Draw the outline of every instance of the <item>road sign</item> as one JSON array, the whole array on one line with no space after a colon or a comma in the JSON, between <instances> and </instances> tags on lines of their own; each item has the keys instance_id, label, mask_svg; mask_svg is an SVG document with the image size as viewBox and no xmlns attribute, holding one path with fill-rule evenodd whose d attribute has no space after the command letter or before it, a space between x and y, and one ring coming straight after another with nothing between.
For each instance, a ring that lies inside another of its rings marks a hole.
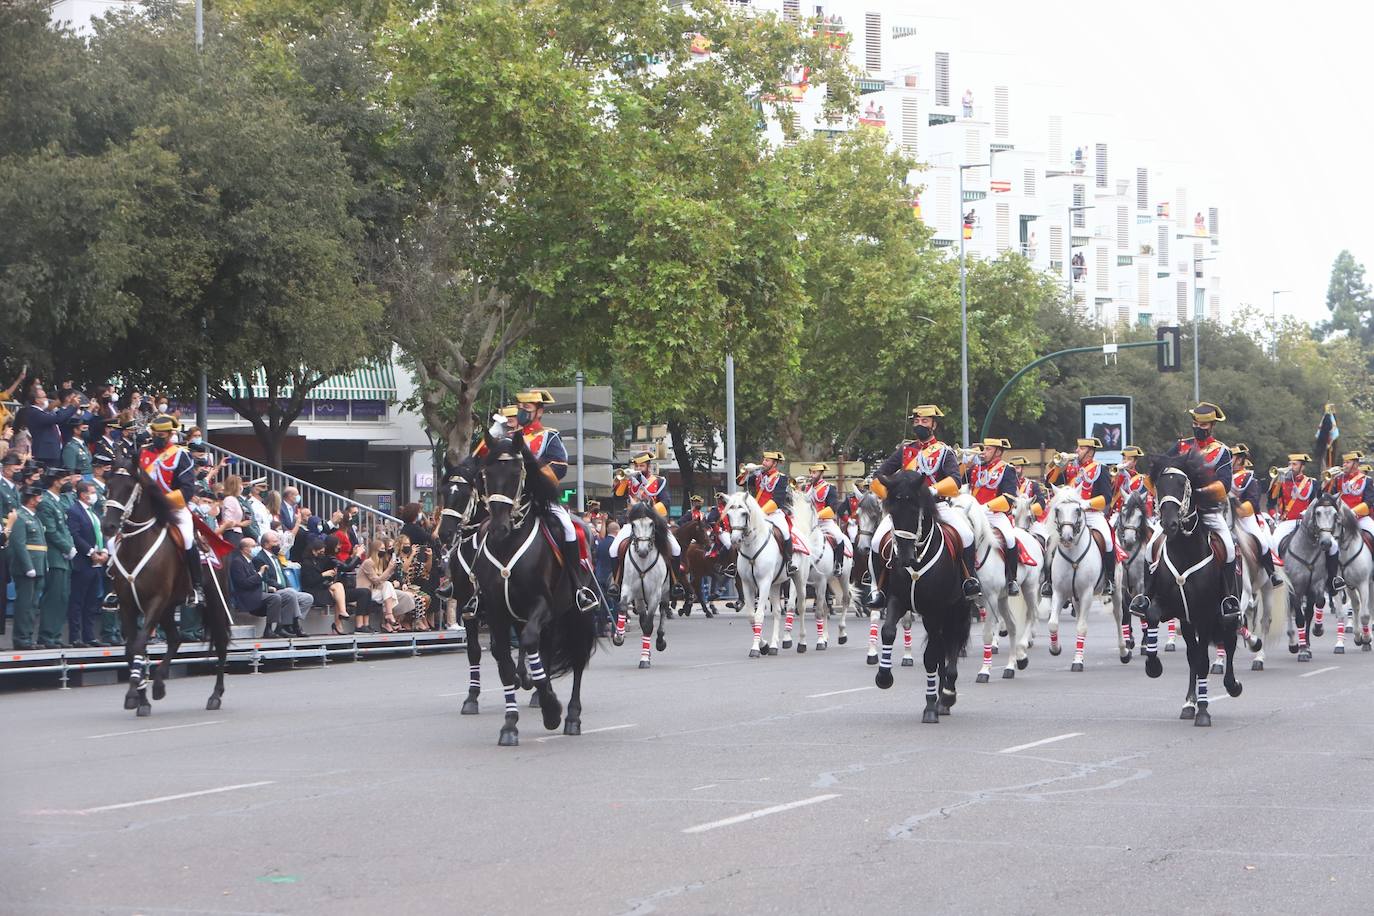
<instances>
[{"instance_id":1,"label":"road sign","mask_svg":"<svg viewBox=\"0 0 1374 916\"><path fill-rule=\"evenodd\" d=\"M821 462L805 461L792 461L788 463L788 474L793 477L810 477L809 467L816 463L825 463L828 467L826 477L833 480L837 478L840 472L839 463L831 460ZM847 479L860 479L864 476L866 468L863 461L844 461L843 466L843 476Z\"/></svg>"}]
</instances>

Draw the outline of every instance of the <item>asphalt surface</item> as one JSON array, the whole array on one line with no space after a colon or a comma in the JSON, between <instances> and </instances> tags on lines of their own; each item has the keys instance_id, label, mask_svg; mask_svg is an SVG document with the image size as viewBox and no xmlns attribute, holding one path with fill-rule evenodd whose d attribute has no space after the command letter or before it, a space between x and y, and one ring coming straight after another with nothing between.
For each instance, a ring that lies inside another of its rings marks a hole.
<instances>
[{"instance_id":1,"label":"asphalt surface","mask_svg":"<svg viewBox=\"0 0 1374 916\"><path fill-rule=\"evenodd\" d=\"M1368 913L1374 841L1367 787L1374 772L1374 654L1332 655L1332 630L1314 644L1315 660L1299 664L1274 634L1266 671L1252 673L1242 652L1243 696L1215 700L1210 730L1177 718L1187 681L1182 653L1164 655L1164 677L1149 681L1140 660L1119 664L1105 613L1090 617L1086 672L1070 673L1072 635L1063 656L1048 656L1043 625L1027 671L977 686L977 646L960 669L958 704L938 725L920 724L925 679L920 667L897 669L894 689L879 692L865 663L866 626L852 620L848 645L748 660L749 628L742 615L668 621L668 650L640 671L637 632L618 650L605 643L586 675L582 737L548 733L522 699L520 748L497 747L502 703L488 658L481 716L457 715L468 675L463 655L331 665L328 669L233 676L220 712L203 709L211 684L207 678L175 679L149 719L122 710L122 686L0 695L4 731L0 805L0 911L7 913L819 913L879 911L934 913Z\"/></svg>"}]
</instances>

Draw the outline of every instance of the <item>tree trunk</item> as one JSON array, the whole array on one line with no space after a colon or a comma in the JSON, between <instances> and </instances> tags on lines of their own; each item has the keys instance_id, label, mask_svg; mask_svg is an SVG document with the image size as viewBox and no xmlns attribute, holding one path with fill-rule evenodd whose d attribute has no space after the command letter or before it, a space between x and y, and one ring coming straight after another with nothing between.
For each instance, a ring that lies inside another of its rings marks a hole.
<instances>
[{"instance_id":1,"label":"tree trunk","mask_svg":"<svg viewBox=\"0 0 1374 916\"><path fill-rule=\"evenodd\" d=\"M687 439L686 423L681 420L669 420L668 425L673 450L683 482L680 504L685 513L688 509L691 495L696 494L696 475L691 451Z\"/></svg>"}]
</instances>

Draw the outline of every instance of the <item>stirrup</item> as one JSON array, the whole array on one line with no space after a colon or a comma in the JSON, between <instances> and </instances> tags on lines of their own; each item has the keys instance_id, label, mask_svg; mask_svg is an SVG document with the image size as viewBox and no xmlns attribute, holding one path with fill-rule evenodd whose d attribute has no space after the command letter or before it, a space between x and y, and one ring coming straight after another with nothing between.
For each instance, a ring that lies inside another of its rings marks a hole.
<instances>
[{"instance_id":1,"label":"stirrup","mask_svg":"<svg viewBox=\"0 0 1374 916\"><path fill-rule=\"evenodd\" d=\"M193 590L190 601L193 606L203 608L205 604L205 600L203 588L197 585Z\"/></svg>"},{"instance_id":2,"label":"stirrup","mask_svg":"<svg viewBox=\"0 0 1374 916\"><path fill-rule=\"evenodd\" d=\"M1221 602L1221 609L1223 616L1230 617L1228 616L1239 614L1240 610L1240 605L1238 599L1233 595L1225 595Z\"/></svg>"},{"instance_id":3,"label":"stirrup","mask_svg":"<svg viewBox=\"0 0 1374 916\"><path fill-rule=\"evenodd\" d=\"M732 578L738 575L737 567L735 563L728 563L722 570L723 574Z\"/></svg>"},{"instance_id":4,"label":"stirrup","mask_svg":"<svg viewBox=\"0 0 1374 916\"><path fill-rule=\"evenodd\" d=\"M976 577L968 577L963 581L962 586L963 591L966 598L975 597L981 595L981 585L979 581Z\"/></svg>"},{"instance_id":5,"label":"stirrup","mask_svg":"<svg viewBox=\"0 0 1374 916\"><path fill-rule=\"evenodd\" d=\"M1283 584L1282 578L1275 572L1269 572L1268 574L1270 585L1273 587L1277 587Z\"/></svg>"},{"instance_id":6,"label":"stirrup","mask_svg":"<svg viewBox=\"0 0 1374 916\"><path fill-rule=\"evenodd\" d=\"M884 607L886 604L886 597L881 589L874 588L866 604L867 607L875 609Z\"/></svg>"},{"instance_id":7,"label":"stirrup","mask_svg":"<svg viewBox=\"0 0 1374 916\"><path fill-rule=\"evenodd\" d=\"M589 613L597 609L599 605L599 600L593 591L588 586L581 586L576 590L575 597L578 609L583 613Z\"/></svg>"},{"instance_id":8,"label":"stirrup","mask_svg":"<svg viewBox=\"0 0 1374 916\"><path fill-rule=\"evenodd\" d=\"M119 611L119 600L117 594L112 591L104 596L101 606L101 610L112 611Z\"/></svg>"},{"instance_id":9,"label":"stirrup","mask_svg":"<svg viewBox=\"0 0 1374 916\"><path fill-rule=\"evenodd\" d=\"M1046 580L1041 583L1039 591L1041 597L1048 598L1053 596L1053 587L1050 581Z\"/></svg>"},{"instance_id":10,"label":"stirrup","mask_svg":"<svg viewBox=\"0 0 1374 916\"><path fill-rule=\"evenodd\" d=\"M1128 608L1133 614L1142 617L1148 609L1150 604L1149 599L1144 593L1133 596Z\"/></svg>"},{"instance_id":11,"label":"stirrup","mask_svg":"<svg viewBox=\"0 0 1374 916\"><path fill-rule=\"evenodd\" d=\"M1018 583L1014 578L1007 581L1006 586L1008 595L1020 595L1020 588Z\"/></svg>"},{"instance_id":12,"label":"stirrup","mask_svg":"<svg viewBox=\"0 0 1374 916\"><path fill-rule=\"evenodd\" d=\"M1346 587L1346 583L1342 576L1336 575L1331 578L1331 591L1334 595L1335 592L1343 591Z\"/></svg>"},{"instance_id":13,"label":"stirrup","mask_svg":"<svg viewBox=\"0 0 1374 916\"><path fill-rule=\"evenodd\" d=\"M794 559L787 563L786 570L788 577L796 575L798 567Z\"/></svg>"},{"instance_id":14,"label":"stirrup","mask_svg":"<svg viewBox=\"0 0 1374 916\"><path fill-rule=\"evenodd\" d=\"M1110 596L1114 595L1114 583L1111 577L1104 582L1103 593L1102 591L1103 596Z\"/></svg>"},{"instance_id":15,"label":"stirrup","mask_svg":"<svg viewBox=\"0 0 1374 916\"><path fill-rule=\"evenodd\" d=\"M461 610L461 614L464 619L471 619L476 616L478 609L478 596L475 594L470 597Z\"/></svg>"}]
</instances>

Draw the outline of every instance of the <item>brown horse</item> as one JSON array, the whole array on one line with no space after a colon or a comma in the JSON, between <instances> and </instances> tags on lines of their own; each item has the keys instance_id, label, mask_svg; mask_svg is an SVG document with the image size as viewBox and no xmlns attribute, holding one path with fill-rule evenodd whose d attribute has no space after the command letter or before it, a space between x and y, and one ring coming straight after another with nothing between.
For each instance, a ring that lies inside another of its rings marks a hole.
<instances>
[{"instance_id":1,"label":"brown horse","mask_svg":"<svg viewBox=\"0 0 1374 916\"><path fill-rule=\"evenodd\" d=\"M147 475L121 467L109 478L102 529L108 543L115 543L110 562L111 585L118 598L130 675L123 708L136 710L139 718L152 714L147 694L147 643L160 625L167 637L167 651L161 662L153 668L153 699L160 700L165 696L165 679L182 640L174 615L191 591L182 548L171 517L172 505ZM217 654L216 683L205 707L210 711L220 709L230 632L230 619L224 570L211 568L206 578L206 608L204 619L211 646Z\"/></svg>"},{"instance_id":2,"label":"brown horse","mask_svg":"<svg viewBox=\"0 0 1374 916\"><path fill-rule=\"evenodd\" d=\"M712 546L712 538L702 520L693 519L678 526L674 531L682 550L681 556L683 576L686 585L683 606L679 613L683 616L688 616L692 609L694 599L700 602L706 617L710 618L714 616L709 599L704 590L704 578L709 576L716 580L720 575L716 560L708 554Z\"/></svg>"}]
</instances>

